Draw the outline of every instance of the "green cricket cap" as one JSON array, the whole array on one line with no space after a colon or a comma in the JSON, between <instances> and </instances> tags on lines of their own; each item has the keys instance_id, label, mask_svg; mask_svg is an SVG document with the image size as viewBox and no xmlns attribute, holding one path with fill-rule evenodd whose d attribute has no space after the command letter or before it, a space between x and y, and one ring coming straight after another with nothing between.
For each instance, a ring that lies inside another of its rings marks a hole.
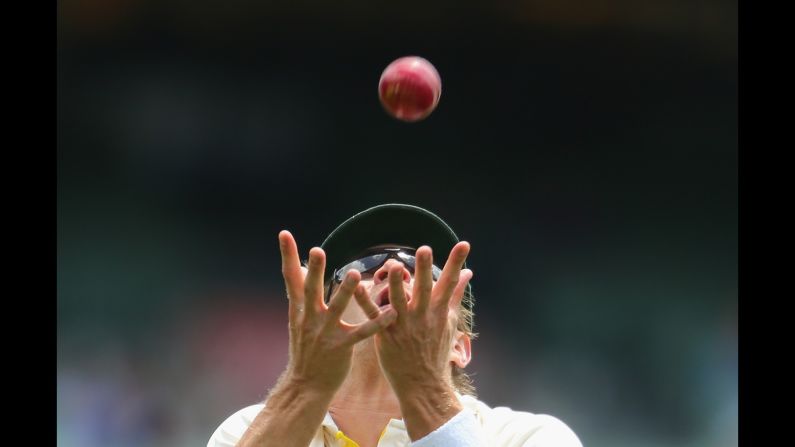
<instances>
[{"instance_id":1,"label":"green cricket cap","mask_svg":"<svg viewBox=\"0 0 795 447\"><path fill-rule=\"evenodd\" d=\"M460 240L450 226L437 215L425 209L409 204L390 203L374 206L358 213L347 219L330 233L321 245L326 254L326 280L330 279L335 270L354 260L364 252L373 247L386 244L409 247L416 249L423 245L429 245L433 252L433 264L443 269L451 250ZM467 292L462 304L471 310L474 304L471 282L467 287Z\"/></svg>"}]
</instances>

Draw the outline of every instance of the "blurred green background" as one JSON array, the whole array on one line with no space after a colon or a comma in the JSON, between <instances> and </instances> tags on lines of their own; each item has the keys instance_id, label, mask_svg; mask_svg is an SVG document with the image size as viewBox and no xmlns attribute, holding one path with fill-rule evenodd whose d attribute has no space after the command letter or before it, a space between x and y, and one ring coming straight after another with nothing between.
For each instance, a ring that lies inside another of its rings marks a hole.
<instances>
[{"instance_id":1,"label":"blurred green background","mask_svg":"<svg viewBox=\"0 0 795 447\"><path fill-rule=\"evenodd\" d=\"M557 416L571 426L587 447L737 446L737 3L717 1L532 1L345 2L65 0L58 3L58 442L60 446L203 446L216 427L233 412L263 398L286 363L286 312L276 236L281 228L292 230L304 254L345 218L371 205L394 201L422 205L443 217L472 246L477 338L471 370L482 401ZM429 59L442 75L443 91L438 109L425 121L409 125L389 118L379 106L376 86L382 70L394 59L412 53Z\"/></svg>"}]
</instances>

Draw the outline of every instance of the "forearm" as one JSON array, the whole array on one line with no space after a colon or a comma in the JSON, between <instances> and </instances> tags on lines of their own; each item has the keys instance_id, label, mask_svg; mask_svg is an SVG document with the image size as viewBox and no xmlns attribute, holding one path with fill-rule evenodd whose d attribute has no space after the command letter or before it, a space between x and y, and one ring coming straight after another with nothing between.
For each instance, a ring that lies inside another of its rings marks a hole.
<instances>
[{"instance_id":1,"label":"forearm","mask_svg":"<svg viewBox=\"0 0 795 447\"><path fill-rule=\"evenodd\" d=\"M405 388L397 392L403 417L410 439L416 441L436 430L460 412L463 408L456 396L452 385L443 381L425 381Z\"/></svg>"},{"instance_id":2,"label":"forearm","mask_svg":"<svg viewBox=\"0 0 795 447\"><path fill-rule=\"evenodd\" d=\"M259 413L238 443L236 447L307 447L316 433L324 418L334 392L321 392L305 386L298 382L286 380L279 383L268 398L265 408Z\"/></svg>"}]
</instances>

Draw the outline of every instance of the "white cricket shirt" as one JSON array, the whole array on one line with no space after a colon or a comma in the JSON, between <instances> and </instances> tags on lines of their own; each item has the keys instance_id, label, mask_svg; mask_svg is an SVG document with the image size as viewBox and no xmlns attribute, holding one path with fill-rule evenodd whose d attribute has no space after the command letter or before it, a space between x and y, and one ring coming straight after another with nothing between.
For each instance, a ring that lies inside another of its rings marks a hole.
<instances>
[{"instance_id":1,"label":"white cricket shirt","mask_svg":"<svg viewBox=\"0 0 795 447\"><path fill-rule=\"evenodd\" d=\"M490 408L484 403L471 396L458 395L464 409L435 431L412 443L402 420L391 419L385 428L379 440L378 447L582 447L580 440L570 428L560 420L552 416L518 411L505 407ZM215 431L208 442L207 447L234 447L238 441L265 405L257 404L240 410L225 420ZM339 430L328 412L309 447L359 447L356 443Z\"/></svg>"}]
</instances>

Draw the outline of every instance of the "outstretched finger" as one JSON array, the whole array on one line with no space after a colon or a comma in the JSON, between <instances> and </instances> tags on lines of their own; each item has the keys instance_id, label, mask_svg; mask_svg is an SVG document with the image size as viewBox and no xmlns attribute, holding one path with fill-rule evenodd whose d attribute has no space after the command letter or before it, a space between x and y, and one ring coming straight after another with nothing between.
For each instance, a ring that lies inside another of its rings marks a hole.
<instances>
[{"instance_id":1,"label":"outstretched finger","mask_svg":"<svg viewBox=\"0 0 795 447\"><path fill-rule=\"evenodd\" d=\"M398 315L405 315L407 311L407 300L403 286L404 278L404 268L402 263L395 262L389 269L388 274L388 279L389 297L392 307L397 311Z\"/></svg>"},{"instance_id":2,"label":"outstretched finger","mask_svg":"<svg viewBox=\"0 0 795 447\"><path fill-rule=\"evenodd\" d=\"M448 306L454 290L460 281L460 273L463 265L470 250L470 246L468 242L462 241L454 246L446 262L440 277L434 288L434 294L439 303Z\"/></svg>"},{"instance_id":3,"label":"outstretched finger","mask_svg":"<svg viewBox=\"0 0 795 447\"><path fill-rule=\"evenodd\" d=\"M304 305L303 288L304 276L300 262L297 245L291 233L286 230L282 230L278 236L282 262L282 272L284 279L289 302L289 319L291 323L295 323L299 308Z\"/></svg>"},{"instance_id":4,"label":"outstretched finger","mask_svg":"<svg viewBox=\"0 0 795 447\"><path fill-rule=\"evenodd\" d=\"M372 320L376 318L380 315L381 311L379 309L371 299L363 286L359 285L354 292L354 296L356 301L359 306L364 312L367 317Z\"/></svg>"},{"instance_id":5,"label":"outstretched finger","mask_svg":"<svg viewBox=\"0 0 795 447\"><path fill-rule=\"evenodd\" d=\"M472 270L467 269L463 269L461 272L458 284L457 284L453 293L452 298L450 302L450 308L454 310L458 308L461 303L463 299L465 294L466 288L473 276Z\"/></svg>"},{"instance_id":6,"label":"outstretched finger","mask_svg":"<svg viewBox=\"0 0 795 447\"><path fill-rule=\"evenodd\" d=\"M397 318L397 313L394 308L387 308L376 317L358 325L349 333L349 340L350 344L354 344L371 336L392 324Z\"/></svg>"},{"instance_id":7,"label":"outstretched finger","mask_svg":"<svg viewBox=\"0 0 795 447\"><path fill-rule=\"evenodd\" d=\"M323 306L323 276L325 268L325 253L320 247L314 247L309 251L308 270L304 283L305 305L305 311L307 315L311 315L319 311Z\"/></svg>"},{"instance_id":8,"label":"outstretched finger","mask_svg":"<svg viewBox=\"0 0 795 447\"><path fill-rule=\"evenodd\" d=\"M414 282L412 294L412 302L415 302L414 306L420 313L427 309L430 302L433 286L432 263L432 251L430 247L426 246L422 246L416 252L416 258Z\"/></svg>"},{"instance_id":9,"label":"outstretched finger","mask_svg":"<svg viewBox=\"0 0 795 447\"><path fill-rule=\"evenodd\" d=\"M330 300L328 306L329 318L328 320L329 324L336 324L350 301L351 297L358 285L362 275L357 270L351 270L346 275L342 283L338 288Z\"/></svg>"}]
</instances>

